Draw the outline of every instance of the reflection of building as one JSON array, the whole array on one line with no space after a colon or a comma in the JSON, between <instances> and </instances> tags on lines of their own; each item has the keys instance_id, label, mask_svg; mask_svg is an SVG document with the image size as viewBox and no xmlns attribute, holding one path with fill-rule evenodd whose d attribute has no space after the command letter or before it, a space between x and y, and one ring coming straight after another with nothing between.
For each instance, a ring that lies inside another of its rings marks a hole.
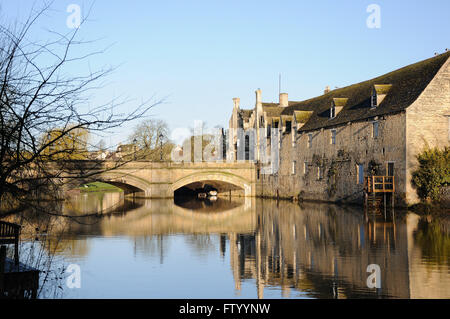
<instances>
[{"instance_id":1,"label":"reflection of building","mask_svg":"<svg viewBox=\"0 0 450 319\"><path fill-rule=\"evenodd\" d=\"M372 175L395 176L396 199L400 204L417 202L416 192L411 186L411 174L418 164L414 157L426 146L437 146L442 148L449 145L449 96L450 51L430 59L411 65L370 80L335 90L326 90L323 95L303 101L289 101L287 92L280 94L278 103L263 103L261 89L256 90L255 108L245 110L240 108L239 98L233 99L233 109L229 124L228 159L233 160L255 160L267 166L263 153L270 154L270 149L279 150L279 157L272 157L271 161L280 165L275 172L260 171L257 195L276 197L297 197L300 193L303 198L334 201L362 202L364 176ZM254 149L254 156L248 151Z\"/></svg>"},{"instance_id":2,"label":"reflection of building","mask_svg":"<svg viewBox=\"0 0 450 319\"><path fill-rule=\"evenodd\" d=\"M83 219L83 225L74 223L67 226L68 219L58 218L62 227L70 230L67 236L48 237L47 249L67 258L85 256L87 260L91 254L96 257L91 238L123 237L132 242L133 255L160 257L154 259L163 264L179 251L179 246L171 245L171 237L182 237L187 244L190 255L199 255L219 254L229 260L237 293L241 290L243 281L255 283L258 297L268 297L267 286L273 291L281 288L282 296L291 297L302 295L321 298L375 298L379 297L398 298L432 297L449 299L448 256L444 253L448 243L448 233L439 233L432 228L427 235L422 224L429 222L411 214L394 222L386 221L375 215L365 215L359 210L321 204L300 205L284 201L252 200L251 204L246 205L246 199L240 198L240 206L231 205L231 209L220 212L208 212L192 210L177 206L168 200L138 200L139 205L122 213L111 214L106 218ZM381 269L381 289L377 291L366 287L367 267L371 264L378 264ZM205 279L201 276L196 280L201 281Z\"/></svg>"},{"instance_id":3,"label":"reflection of building","mask_svg":"<svg viewBox=\"0 0 450 319\"><path fill-rule=\"evenodd\" d=\"M433 276L425 275L427 271L423 265L421 258L411 258L411 249L418 246L409 237L413 227L400 221L390 222L381 221L373 216L364 216L358 213L344 212L340 208L321 205L309 206L299 213L298 206L289 203L269 204L265 201L264 206L258 206L258 225L255 234L243 234L229 233L230 249L230 262L235 279L235 288L240 291L241 280L256 279L258 297L264 297L264 286L280 286L284 297L291 295L294 291L321 298L375 298L379 297L398 298L431 297L448 298L449 294L445 290L445 281L438 282L446 272L437 272ZM381 269L381 290L369 289L365 283L369 275L366 271L369 264L378 264ZM425 291L421 287L428 287Z\"/></svg>"}]
</instances>

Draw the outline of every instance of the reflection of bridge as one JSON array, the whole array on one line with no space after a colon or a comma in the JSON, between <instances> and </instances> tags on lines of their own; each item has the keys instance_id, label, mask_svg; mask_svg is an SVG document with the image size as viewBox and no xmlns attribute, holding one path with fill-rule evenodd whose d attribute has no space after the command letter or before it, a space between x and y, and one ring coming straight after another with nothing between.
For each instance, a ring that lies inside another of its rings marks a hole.
<instances>
[{"instance_id":1,"label":"reflection of bridge","mask_svg":"<svg viewBox=\"0 0 450 319\"><path fill-rule=\"evenodd\" d=\"M183 187L194 189L209 184L216 188L219 193L230 192L241 192L243 196L250 197L255 196L256 173L255 164L248 162L235 163L217 162L185 163L179 163L169 162L165 163L136 161L127 163L117 167L117 163L104 161L99 167L98 162L83 161L74 163L74 167L69 171L71 176L84 175L81 173L91 169L95 172L100 172L89 177L85 177L71 180L67 187L77 187L81 184L94 181L103 181L117 186L124 189L126 193L140 193L148 198L168 198L173 197L174 191Z\"/></svg>"}]
</instances>

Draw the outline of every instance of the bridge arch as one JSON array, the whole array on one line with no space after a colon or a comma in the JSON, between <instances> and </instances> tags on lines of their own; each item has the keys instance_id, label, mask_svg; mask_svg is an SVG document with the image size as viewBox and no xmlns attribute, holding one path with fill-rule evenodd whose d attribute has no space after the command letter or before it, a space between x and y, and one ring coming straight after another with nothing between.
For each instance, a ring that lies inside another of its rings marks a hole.
<instances>
[{"instance_id":1,"label":"bridge arch","mask_svg":"<svg viewBox=\"0 0 450 319\"><path fill-rule=\"evenodd\" d=\"M74 180L70 185L72 188L77 186L91 182L99 181L111 184L123 189L126 190L128 186L128 193L141 193L145 197L150 197L150 184L143 179L129 174L125 174L120 172L109 171L98 174L85 178ZM75 185L76 182L79 185Z\"/></svg>"},{"instance_id":2,"label":"bridge arch","mask_svg":"<svg viewBox=\"0 0 450 319\"><path fill-rule=\"evenodd\" d=\"M190 174L179 179L172 183L168 190L167 197L173 197L176 190L187 185L202 182L207 183L214 182L225 183L233 185L243 190L245 196L252 196L252 183L248 181L240 176L228 172L212 171L205 171L207 172L202 172Z\"/></svg>"}]
</instances>

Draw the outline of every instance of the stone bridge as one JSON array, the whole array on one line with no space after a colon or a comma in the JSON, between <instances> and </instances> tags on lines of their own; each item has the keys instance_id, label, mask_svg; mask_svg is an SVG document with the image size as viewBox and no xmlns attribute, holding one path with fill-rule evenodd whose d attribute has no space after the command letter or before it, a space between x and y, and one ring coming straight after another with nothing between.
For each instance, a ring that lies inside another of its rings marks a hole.
<instances>
[{"instance_id":1,"label":"stone bridge","mask_svg":"<svg viewBox=\"0 0 450 319\"><path fill-rule=\"evenodd\" d=\"M105 161L101 163L101 167L95 162L97 172L90 177L71 178L70 182L66 184L66 189L75 188L88 182L101 181L112 184L124 189L125 193L135 193L147 198L169 198L174 197L174 192L178 189L185 187L192 189L202 187L206 184L212 185L221 193L237 192L247 197L254 197L256 193L256 165L251 162L211 162L189 163L133 161L117 167L117 163ZM94 162L86 161L79 161L68 173L72 176L77 176L77 170L83 176L81 172L93 167Z\"/></svg>"}]
</instances>

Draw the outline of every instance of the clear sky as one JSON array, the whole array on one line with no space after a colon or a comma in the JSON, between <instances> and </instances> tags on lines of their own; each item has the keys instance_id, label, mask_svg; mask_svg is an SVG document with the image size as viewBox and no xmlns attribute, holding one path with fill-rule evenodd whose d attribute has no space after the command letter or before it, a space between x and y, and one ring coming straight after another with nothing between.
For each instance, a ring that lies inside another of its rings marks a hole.
<instances>
[{"instance_id":1,"label":"clear sky","mask_svg":"<svg viewBox=\"0 0 450 319\"><path fill-rule=\"evenodd\" d=\"M93 103L97 103L119 96L128 96L136 99L135 103L153 96L160 98L166 97L166 102L152 110L151 116L166 120L172 129L183 127L193 127L195 119L206 121L209 128L216 125L227 126L231 114L233 97L241 97L241 108L254 108L255 90L261 88L264 102L278 101L278 74L282 74L282 91L289 93L289 100L302 100L322 94L326 85L335 88L366 80L404 66L433 56L435 52L441 52L450 47L450 0L419 1L405 0L376 0L254 1L114 1L98 0L94 1L56 1L52 6L53 10L41 21L37 36L45 37L44 27L67 33L67 5L74 4L80 5L82 16L93 3L89 21L80 29L80 37L86 40L101 39L84 49L93 51L112 45L104 54L89 61L89 67L105 65L119 66L118 70L108 78L108 85L97 91ZM1 21L11 20L25 15L33 4L39 5L40 1L19 0L1 0ZM369 28L366 22L371 13L366 10L372 3L380 6L380 28ZM105 142L117 143L128 136L134 123L130 123ZM133 107L132 102L122 109Z\"/></svg>"}]
</instances>

